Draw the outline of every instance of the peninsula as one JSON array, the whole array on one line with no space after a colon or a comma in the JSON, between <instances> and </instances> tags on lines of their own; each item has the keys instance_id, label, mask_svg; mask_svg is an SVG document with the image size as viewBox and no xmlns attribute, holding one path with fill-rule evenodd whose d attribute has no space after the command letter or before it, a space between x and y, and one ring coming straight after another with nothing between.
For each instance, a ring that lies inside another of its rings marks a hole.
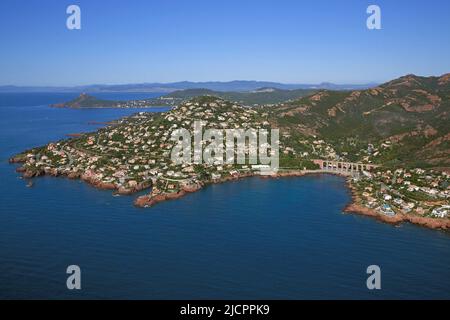
<instances>
[{"instance_id":1,"label":"peninsula","mask_svg":"<svg viewBox=\"0 0 450 320\"><path fill-rule=\"evenodd\" d=\"M371 89L344 91L320 90L299 98L273 104L250 107L213 95L181 99L170 111L159 113L142 112L119 120L99 130L25 151L11 158L10 162L23 164L17 169L26 179L42 175L65 176L72 179L81 179L99 188L112 190L121 195L149 189L149 193L134 199L135 206L149 207L159 202L178 198L212 184L259 175L258 167L250 164L176 164L171 161L170 153L176 142L171 139L173 131L182 128L191 130L195 121L203 121L205 128L280 129L280 169L271 178L322 173L332 173L346 176L353 195L353 201L344 211L369 215L390 223L410 222L433 228L450 229L450 118L450 73L439 77L422 77L408 75Z\"/></svg>"}]
</instances>

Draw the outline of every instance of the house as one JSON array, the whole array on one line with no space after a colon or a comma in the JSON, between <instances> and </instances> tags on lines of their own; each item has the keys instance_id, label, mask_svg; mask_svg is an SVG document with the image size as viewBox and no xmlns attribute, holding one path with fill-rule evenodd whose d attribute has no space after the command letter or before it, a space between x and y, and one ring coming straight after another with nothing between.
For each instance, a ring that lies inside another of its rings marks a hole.
<instances>
[{"instance_id":1,"label":"house","mask_svg":"<svg viewBox=\"0 0 450 320\"><path fill-rule=\"evenodd\" d=\"M449 215L450 211L450 205L443 205L442 207L436 208L432 210L432 215L439 218L445 218Z\"/></svg>"}]
</instances>

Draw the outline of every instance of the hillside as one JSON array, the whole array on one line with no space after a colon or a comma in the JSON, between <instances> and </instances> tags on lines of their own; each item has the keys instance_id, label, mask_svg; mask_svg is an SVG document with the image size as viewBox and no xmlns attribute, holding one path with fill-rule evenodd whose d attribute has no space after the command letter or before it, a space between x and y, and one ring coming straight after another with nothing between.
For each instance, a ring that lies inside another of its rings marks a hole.
<instances>
[{"instance_id":1,"label":"hillside","mask_svg":"<svg viewBox=\"0 0 450 320\"><path fill-rule=\"evenodd\" d=\"M298 152L312 152L305 141L319 137L334 147L333 151L340 157L352 160L363 159L392 166L402 165L417 166L450 167L450 134L449 130L450 86L450 74L437 77L421 77L413 75L407 75L370 89L349 91L317 90L281 90L273 88L262 88L249 92L221 92L204 89L192 89L176 91L162 97L154 99L127 101L106 101L84 94L72 101L54 106L78 108L127 107L171 106L178 105L198 96L216 97L244 105L267 104L256 109L267 113L271 123L283 129L289 137L289 144L299 148Z\"/></svg>"},{"instance_id":2,"label":"hillside","mask_svg":"<svg viewBox=\"0 0 450 320\"><path fill-rule=\"evenodd\" d=\"M439 77L423 77L408 75L371 89L350 91L336 91L322 90L309 96L268 109L274 120L281 127L311 135L321 136L334 144L338 152L345 152L356 157L363 146L373 144L372 156L376 162L392 165L403 164L434 166L450 166L450 73Z\"/></svg>"}]
</instances>

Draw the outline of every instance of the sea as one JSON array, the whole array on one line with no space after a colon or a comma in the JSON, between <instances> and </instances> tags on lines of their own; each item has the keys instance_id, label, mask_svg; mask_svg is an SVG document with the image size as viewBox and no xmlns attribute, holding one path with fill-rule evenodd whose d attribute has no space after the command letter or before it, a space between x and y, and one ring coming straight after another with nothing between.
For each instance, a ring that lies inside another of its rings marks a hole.
<instances>
[{"instance_id":1,"label":"sea","mask_svg":"<svg viewBox=\"0 0 450 320\"><path fill-rule=\"evenodd\" d=\"M52 177L37 177L32 188L15 171L16 165L8 164L8 158L26 149L67 138L66 134L95 131L102 124L92 124L116 119L138 112L167 111L167 107L143 109L52 109L48 104L69 101L80 93L0 93L0 299L450 299L450 233L428 229L410 224L392 226L367 217L343 213L342 209L351 199L343 177L324 175L269 180L254 178L210 186L180 199L166 202L145 209L133 207L135 195L114 197L110 191L97 190L84 182ZM95 95L100 98L125 100L157 97L157 93L100 93ZM81 271L81 290L67 289L67 267L77 265ZM368 289L368 266L379 266L379 289Z\"/></svg>"}]
</instances>

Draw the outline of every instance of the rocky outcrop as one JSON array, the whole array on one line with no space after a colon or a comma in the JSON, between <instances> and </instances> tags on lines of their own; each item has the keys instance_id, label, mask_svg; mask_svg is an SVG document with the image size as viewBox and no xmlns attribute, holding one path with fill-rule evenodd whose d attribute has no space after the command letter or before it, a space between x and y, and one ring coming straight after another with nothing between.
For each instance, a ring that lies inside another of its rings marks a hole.
<instances>
[{"instance_id":1,"label":"rocky outcrop","mask_svg":"<svg viewBox=\"0 0 450 320\"><path fill-rule=\"evenodd\" d=\"M25 171L21 171L23 172L22 175L25 178L31 178L41 176L45 174L44 170L32 170L24 168L23 169ZM23 170L22 169L18 169L21 170Z\"/></svg>"},{"instance_id":2,"label":"rocky outcrop","mask_svg":"<svg viewBox=\"0 0 450 320\"><path fill-rule=\"evenodd\" d=\"M25 158L25 157L21 155L17 155L17 156L9 158L8 162L12 164L15 163L24 163L26 159Z\"/></svg>"},{"instance_id":3,"label":"rocky outcrop","mask_svg":"<svg viewBox=\"0 0 450 320\"><path fill-rule=\"evenodd\" d=\"M68 173L67 177L70 179L76 179L80 178L81 174L82 173L71 171L73 172Z\"/></svg>"},{"instance_id":4,"label":"rocky outcrop","mask_svg":"<svg viewBox=\"0 0 450 320\"><path fill-rule=\"evenodd\" d=\"M392 217L381 214L374 210L358 204L356 203L352 203L348 205L343 209L343 212L350 213L354 213L367 216L373 217L383 222L394 224L398 224L405 220L398 214Z\"/></svg>"},{"instance_id":5,"label":"rocky outcrop","mask_svg":"<svg viewBox=\"0 0 450 320\"><path fill-rule=\"evenodd\" d=\"M187 192L183 190L179 190L181 191L170 193L162 193L155 195L146 195L138 197L134 202L134 205L138 207L149 207L161 202L168 200L172 200L180 198L187 194Z\"/></svg>"}]
</instances>

